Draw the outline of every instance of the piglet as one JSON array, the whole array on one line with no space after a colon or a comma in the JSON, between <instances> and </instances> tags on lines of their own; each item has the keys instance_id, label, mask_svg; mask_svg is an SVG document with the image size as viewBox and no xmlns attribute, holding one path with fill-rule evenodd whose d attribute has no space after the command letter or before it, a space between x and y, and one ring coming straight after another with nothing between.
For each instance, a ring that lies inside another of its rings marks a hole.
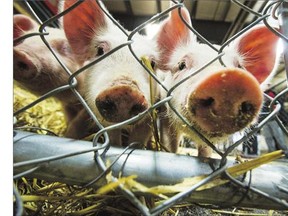
<instances>
[{"instance_id":1,"label":"piglet","mask_svg":"<svg viewBox=\"0 0 288 216\"><path fill-rule=\"evenodd\" d=\"M222 57L225 67L220 64L218 60L191 77L172 91L173 98L167 108L167 119L163 120L165 134L163 143L166 143L171 152L177 152L179 141L183 134L194 141L197 147L199 156L204 157L211 157L212 150L199 136L180 120L171 107L181 114L195 129L214 144L221 142L227 138L228 136L253 124L259 115L263 101L263 96L260 84L264 82L273 70L277 61L276 46L279 38L263 25L257 25L241 36L224 49L225 55ZM218 53L206 44L197 42L196 37L183 22L178 13L178 9L174 9L161 26L157 39L161 50L161 66L163 70L168 70L164 82L168 89L172 87L195 72L218 55ZM181 13L188 24L191 25L190 16L186 8L181 8ZM163 96L167 96L165 92Z\"/></svg>"},{"instance_id":2,"label":"piglet","mask_svg":"<svg viewBox=\"0 0 288 216\"><path fill-rule=\"evenodd\" d=\"M146 71L130 52L128 46L125 46L85 70L85 83L84 87L85 95L85 99L93 112L103 126L109 126L129 119L148 109L151 105L149 75ZM78 63L82 65L86 65L107 53L117 46L127 42L127 36L117 25L113 23L103 11L108 13L103 4L99 2L103 9L98 4L95 0L86 0L80 4L63 16L63 26L68 40L77 58ZM139 141L144 144L150 136L150 124L151 118L148 116L141 120L117 130L109 131L110 139L111 144L119 145L123 145L121 130L123 129L129 134L128 143L135 141ZM156 42L140 34L135 34L132 39L132 48L138 58L145 56L150 59L153 66L158 55ZM78 1L75 0L64 1L62 6L64 11ZM155 83L152 87L155 88Z\"/></svg>"},{"instance_id":3,"label":"piglet","mask_svg":"<svg viewBox=\"0 0 288 216\"><path fill-rule=\"evenodd\" d=\"M13 45L13 77L17 82L21 86L33 93L39 96L44 94L58 87L63 86L68 84L69 75L65 71L41 39L39 35L28 37ZM68 123L68 128L66 134L67 137L76 138L80 138L86 135L88 115L82 109L81 105L70 89L60 92L54 95L63 105L66 115ZM48 35L45 35L46 40L65 65L72 71L76 71L80 66L76 63L72 51L64 33L63 29L44 27ZM24 35L31 33L36 33L40 27L38 23L26 15L17 14L13 16L13 38L16 39ZM76 77L78 82L77 89L82 93L83 77L84 73Z\"/></svg>"},{"instance_id":4,"label":"piglet","mask_svg":"<svg viewBox=\"0 0 288 216\"><path fill-rule=\"evenodd\" d=\"M13 78L26 88L37 95L41 95L57 87L68 84L69 75L65 71L38 35L36 35L25 39L14 45L13 50ZM74 61L72 52L63 30L56 28L46 27L46 30L49 34L45 37L52 48L69 69L73 71L77 69L77 65ZM27 16L18 14L20 15L14 15L13 20L13 35L14 39L27 34L38 32L39 26L34 20ZM70 91L66 91L56 96L63 101L69 101L73 99L73 97L67 94L73 93Z\"/></svg>"}]
</instances>

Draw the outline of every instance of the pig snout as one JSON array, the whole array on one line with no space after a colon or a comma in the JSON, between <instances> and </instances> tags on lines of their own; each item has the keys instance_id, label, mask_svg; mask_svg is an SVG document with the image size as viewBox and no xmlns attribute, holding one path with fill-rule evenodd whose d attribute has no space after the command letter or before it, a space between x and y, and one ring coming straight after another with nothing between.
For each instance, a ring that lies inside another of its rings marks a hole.
<instances>
[{"instance_id":1,"label":"pig snout","mask_svg":"<svg viewBox=\"0 0 288 216\"><path fill-rule=\"evenodd\" d=\"M13 54L13 60L14 74L14 78L17 80L27 80L35 78L37 75L39 70L39 66L37 65L37 61L33 60L30 55L23 51L16 49L14 49Z\"/></svg>"},{"instance_id":2,"label":"pig snout","mask_svg":"<svg viewBox=\"0 0 288 216\"><path fill-rule=\"evenodd\" d=\"M148 108L148 103L145 98L143 94L137 86L125 84L119 84L121 85L116 85L102 91L97 97L95 101L97 107L99 111L103 118L107 121L116 123L121 122L135 116L140 113L144 111Z\"/></svg>"},{"instance_id":3,"label":"pig snout","mask_svg":"<svg viewBox=\"0 0 288 216\"><path fill-rule=\"evenodd\" d=\"M240 130L252 123L258 114L261 108L263 97L260 87L256 79L247 72L241 69L227 69L218 72L212 75L199 84L195 91L191 93L188 99L188 103L189 111L194 121L200 129L212 136L220 136L224 134L230 134Z\"/></svg>"}]
</instances>

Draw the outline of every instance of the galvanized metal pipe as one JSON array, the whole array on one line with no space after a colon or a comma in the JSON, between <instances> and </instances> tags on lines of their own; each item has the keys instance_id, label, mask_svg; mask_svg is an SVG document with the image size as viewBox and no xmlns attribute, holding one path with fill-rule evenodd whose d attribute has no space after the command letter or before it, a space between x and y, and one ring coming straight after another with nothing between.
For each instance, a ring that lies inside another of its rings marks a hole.
<instances>
[{"instance_id":1,"label":"galvanized metal pipe","mask_svg":"<svg viewBox=\"0 0 288 216\"><path fill-rule=\"evenodd\" d=\"M208 174L213 172L208 163L204 163L196 157L175 154L162 152L156 152L136 149L122 155L116 163L112 167L112 172L115 177L122 171L123 176L138 175L137 181L138 181L148 186L169 185L182 182L184 178ZM77 152L82 152L92 148L92 143L90 142L37 134L20 131L15 131L14 142L14 164L19 165L20 162ZM34 177L49 181L58 181L69 184L84 185L101 175L101 170L94 161L94 152L89 152L45 163L39 166L40 167L26 177ZM249 196L245 195L247 189L230 184L207 190L195 192L187 199L192 202L211 204L232 206L237 205L237 206L270 209L285 209L284 206L257 195L248 192ZM280 199L287 203L288 197L287 192L283 192L278 186L287 187L288 183L288 170L287 161L280 161L264 165L254 170L253 169L251 186ZM104 160L107 164L113 162L123 151L123 149L111 147L106 154ZM14 166L14 173L18 174L36 166L37 165L26 165L24 166ZM98 187L106 183L103 177L101 180L96 182L93 186ZM211 163L216 167L218 166L220 161L215 159L211 159ZM244 197L241 203L235 204ZM229 161L228 165L232 165L233 161ZM244 183L248 183L249 179L245 179Z\"/></svg>"}]
</instances>

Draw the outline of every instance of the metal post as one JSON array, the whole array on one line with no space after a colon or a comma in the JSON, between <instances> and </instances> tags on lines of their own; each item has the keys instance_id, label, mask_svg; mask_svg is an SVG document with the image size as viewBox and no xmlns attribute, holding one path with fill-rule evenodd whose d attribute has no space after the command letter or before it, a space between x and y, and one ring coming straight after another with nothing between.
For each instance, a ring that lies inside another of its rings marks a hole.
<instances>
[{"instance_id":1,"label":"metal post","mask_svg":"<svg viewBox=\"0 0 288 216\"><path fill-rule=\"evenodd\" d=\"M279 8L279 13L278 11L279 17L279 21L281 33L286 37L287 40L288 36L288 1L286 0L282 2ZM284 60L286 72L286 77L288 81L288 41L282 38L283 48Z\"/></svg>"}]
</instances>

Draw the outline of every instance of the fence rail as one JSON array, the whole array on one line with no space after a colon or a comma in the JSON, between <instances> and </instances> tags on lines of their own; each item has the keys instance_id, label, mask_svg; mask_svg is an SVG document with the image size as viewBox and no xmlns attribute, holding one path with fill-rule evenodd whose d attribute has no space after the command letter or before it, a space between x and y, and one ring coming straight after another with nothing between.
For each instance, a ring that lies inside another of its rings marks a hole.
<instances>
[{"instance_id":1,"label":"fence rail","mask_svg":"<svg viewBox=\"0 0 288 216\"><path fill-rule=\"evenodd\" d=\"M20 131L15 131L14 142L14 172L18 175L36 166L38 168L29 174L25 173L25 176L51 181L58 181L73 185L86 185L101 176L103 172L93 159L93 150L91 147L91 142L57 137ZM196 157L144 150L130 148L123 152L123 149L111 147L105 155L104 163L107 164L109 160L113 165L108 171L112 170L113 176L118 176L121 172L123 177L133 175L137 175L137 181L151 187L161 185L171 185L183 182L185 178L207 175L213 172L211 165L216 168L220 166L220 159L210 159L209 163L202 161ZM236 204L240 207L256 207L266 209L286 209L288 204L284 201L288 199L288 194L284 192L278 186L288 184L288 167L285 160L263 165L253 171L252 181L248 175L242 183L250 188L256 188L268 196L268 198L258 194L251 196L247 194L245 190L235 195L235 189L233 184L222 186L212 189L191 193L188 199L192 202L200 203L204 202L210 204L232 206ZM102 178L90 185L97 188L107 183ZM230 158L225 167L230 167L236 162ZM239 203L236 203L243 197L246 198ZM273 176L273 180L265 177L266 176ZM142 161L145 161L146 165L144 167ZM279 200L272 200L275 196ZM63 155L62 159L58 158ZM52 157L55 157L52 162Z\"/></svg>"}]
</instances>

